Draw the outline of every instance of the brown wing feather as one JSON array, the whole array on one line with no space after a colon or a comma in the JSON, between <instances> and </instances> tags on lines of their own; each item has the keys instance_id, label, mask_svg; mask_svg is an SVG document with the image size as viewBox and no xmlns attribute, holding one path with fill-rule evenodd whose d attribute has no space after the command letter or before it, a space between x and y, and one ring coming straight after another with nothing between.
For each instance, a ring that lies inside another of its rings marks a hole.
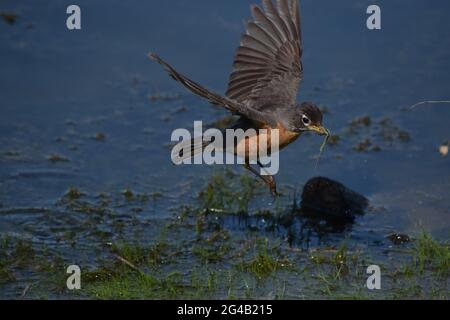
<instances>
[{"instance_id":1,"label":"brown wing feather","mask_svg":"<svg viewBox=\"0 0 450 320\"><path fill-rule=\"evenodd\" d=\"M276 107L283 107L295 104L296 97L303 70L301 62L302 49L301 44L300 17L298 6L298 0L276 0L276 8L271 0L263 0L264 11L257 6L252 6L252 12L254 20L247 24L246 34L242 35L240 46L237 51L227 91L227 97L256 109L263 109L269 106Z\"/></svg>"},{"instance_id":2,"label":"brown wing feather","mask_svg":"<svg viewBox=\"0 0 450 320\"><path fill-rule=\"evenodd\" d=\"M246 118L262 124L276 125L276 120L273 114L263 112L250 106L245 106L238 102L227 97L223 97L207 89L178 72L171 66L155 54L151 52L148 57L162 65L172 78L180 83L195 94L206 99L213 104L223 106L234 114L242 116ZM246 90L250 90L248 86L242 86ZM250 75L251 73L246 74Z\"/></svg>"}]
</instances>

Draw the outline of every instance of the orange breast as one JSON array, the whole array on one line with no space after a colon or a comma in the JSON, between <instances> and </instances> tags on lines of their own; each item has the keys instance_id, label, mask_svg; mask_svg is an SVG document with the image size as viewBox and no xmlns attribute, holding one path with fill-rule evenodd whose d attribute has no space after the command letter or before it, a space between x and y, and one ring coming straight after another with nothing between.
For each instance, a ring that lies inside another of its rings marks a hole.
<instances>
[{"instance_id":1,"label":"orange breast","mask_svg":"<svg viewBox=\"0 0 450 320\"><path fill-rule=\"evenodd\" d=\"M262 146L266 150L260 150L260 139L262 139L261 134L257 131L256 135L243 139L239 141L235 149L235 154L246 158L247 160L252 159L257 159L257 155L265 151L269 156L272 150L271 139L271 130L274 129L267 126L265 126L260 129L266 129L267 131L265 139L267 142L267 146ZM279 124L278 124L277 128L279 133L278 150L282 149L297 139L301 134L287 130Z\"/></svg>"},{"instance_id":2,"label":"orange breast","mask_svg":"<svg viewBox=\"0 0 450 320\"><path fill-rule=\"evenodd\" d=\"M279 130L279 148L280 150L296 140L300 135L300 133L290 131L286 129L278 123L277 129Z\"/></svg>"}]
</instances>

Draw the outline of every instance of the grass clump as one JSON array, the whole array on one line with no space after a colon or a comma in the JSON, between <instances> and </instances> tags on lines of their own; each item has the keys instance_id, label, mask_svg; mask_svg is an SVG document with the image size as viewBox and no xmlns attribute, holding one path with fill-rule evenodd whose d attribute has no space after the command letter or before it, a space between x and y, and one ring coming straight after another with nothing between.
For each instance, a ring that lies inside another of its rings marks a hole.
<instances>
[{"instance_id":1,"label":"grass clump","mask_svg":"<svg viewBox=\"0 0 450 320\"><path fill-rule=\"evenodd\" d=\"M0 238L0 278L5 279L13 279L12 274L9 270L12 267L23 269L27 267L35 261L36 255L35 251L30 240L20 239L12 239L7 236Z\"/></svg>"},{"instance_id":2,"label":"grass clump","mask_svg":"<svg viewBox=\"0 0 450 320\"><path fill-rule=\"evenodd\" d=\"M420 274L424 273L427 268L434 272L439 276L448 276L450 272L450 245L447 243L440 243L432 238L431 236L423 232L416 240L415 245L413 249L413 260Z\"/></svg>"},{"instance_id":3,"label":"grass clump","mask_svg":"<svg viewBox=\"0 0 450 320\"><path fill-rule=\"evenodd\" d=\"M37 291L36 287L45 286L48 291L61 293L61 284L65 284L66 276L63 259L58 255L47 250L45 246L35 246L30 239L19 239L5 236L0 238L0 286L9 283L17 281L23 281L23 275L26 274L40 275L39 285L33 285L31 290Z\"/></svg>"},{"instance_id":4,"label":"grass clump","mask_svg":"<svg viewBox=\"0 0 450 320\"><path fill-rule=\"evenodd\" d=\"M193 270L191 274L191 278L190 283L191 292L189 292L189 297L195 299L210 298L213 293L218 289L219 283L219 277L218 272L206 269L208 270Z\"/></svg>"},{"instance_id":5,"label":"grass clump","mask_svg":"<svg viewBox=\"0 0 450 320\"><path fill-rule=\"evenodd\" d=\"M147 261L147 250L138 243L131 244L127 243L121 243L117 244L113 244L112 251L119 256L132 263L132 264L141 265Z\"/></svg>"},{"instance_id":6,"label":"grass clump","mask_svg":"<svg viewBox=\"0 0 450 320\"><path fill-rule=\"evenodd\" d=\"M336 269L335 278L339 278L349 272L348 259L348 249L346 243L343 243L338 249L336 253L334 255L331 260Z\"/></svg>"},{"instance_id":7,"label":"grass clump","mask_svg":"<svg viewBox=\"0 0 450 320\"><path fill-rule=\"evenodd\" d=\"M257 279L263 279L268 277L274 273L284 268L292 267L290 261L286 258L281 256L279 252L274 249L270 248L267 239L263 244L259 243L257 245L257 251L255 256L249 260L245 261L242 261L238 268L244 272L248 272L254 274Z\"/></svg>"},{"instance_id":8,"label":"grass clump","mask_svg":"<svg viewBox=\"0 0 450 320\"><path fill-rule=\"evenodd\" d=\"M114 244L112 248L112 252L134 265L152 266L164 264L168 262L169 255L168 254L168 243L164 241L158 241L152 245L145 247L137 243L124 243Z\"/></svg>"},{"instance_id":9,"label":"grass clump","mask_svg":"<svg viewBox=\"0 0 450 320\"><path fill-rule=\"evenodd\" d=\"M63 200L65 200L65 202L68 202L80 199L81 197L85 195L85 193L79 190L77 187L71 186L64 195Z\"/></svg>"},{"instance_id":10,"label":"grass clump","mask_svg":"<svg viewBox=\"0 0 450 320\"><path fill-rule=\"evenodd\" d=\"M130 271L113 276L106 281L99 281L89 284L86 288L87 294L98 299L173 299L184 295L187 286L182 281L182 275L179 273L171 273L166 276L157 277L153 275L135 272Z\"/></svg>"},{"instance_id":11,"label":"grass clump","mask_svg":"<svg viewBox=\"0 0 450 320\"><path fill-rule=\"evenodd\" d=\"M210 180L199 194L199 199L203 207L209 210L233 213L248 213L249 202L255 197L256 181L244 173L238 179L233 172L228 169L223 172L218 173L212 176Z\"/></svg>"},{"instance_id":12,"label":"grass clump","mask_svg":"<svg viewBox=\"0 0 450 320\"><path fill-rule=\"evenodd\" d=\"M133 299L201 299L212 297L219 285L219 278L216 272L210 270L192 271L189 278L178 272L173 272L166 275L157 275L137 272L125 269L119 273L113 273L107 269L92 271L93 279L85 287L88 296L98 299L118 299L122 300Z\"/></svg>"},{"instance_id":13,"label":"grass clump","mask_svg":"<svg viewBox=\"0 0 450 320\"><path fill-rule=\"evenodd\" d=\"M224 260L226 255L230 250L230 247L226 244L220 244L222 245L214 246L211 245L207 246L195 246L192 251L194 255L198 258L204 263L212 263L219 262Z\"/></svg>"},{"instance_id":14,"label":"grass clump","mask_svg":"<svg viewBox=\"0 0 450 320\"><path fill-rule=\"evenodd\" d=\"M7 251L9 247L10 243L10 238L7 236L0 238L0 286L6 283L15 281L16 279L11 269L11 263L9 255Z\"/></svg>"}]
</instances>

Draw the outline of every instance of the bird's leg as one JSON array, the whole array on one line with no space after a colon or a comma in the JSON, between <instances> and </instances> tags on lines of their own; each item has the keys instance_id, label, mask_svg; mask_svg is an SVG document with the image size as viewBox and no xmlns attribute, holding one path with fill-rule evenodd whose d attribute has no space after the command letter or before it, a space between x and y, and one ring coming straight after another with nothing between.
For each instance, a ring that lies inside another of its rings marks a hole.
<instances>
[{"instance_id":1,"label":"bird's leg","mask_svg":"<svg viewBox=\"0 0 450 320\"><path fill-rule=\"evenodd\" d=\"M264 176L262 175L247 162L243 166L254 174L261 179L269 186L271 194L274 196L279 196L278 192L276 190L276 183L274 177L270 175L266 175ZM262 168L264 169L259 162L258 160L258 165Z\"/></svg>"},{"instance_id":2,"label":"bird's leg","mask_svg":"<svg viewBox=\"0 0 450 320\"><path fill-rule=\"evenodd\" d=\"M281 196L281 194L277 192L276 187L276 182L274 176L269 174L265 168L261 163L259 160L257 162L258 166L267 174L263 176L266 177L269 182L268 183L269 186L272 194L275 196Z\"/></svg>"}]
</instances>

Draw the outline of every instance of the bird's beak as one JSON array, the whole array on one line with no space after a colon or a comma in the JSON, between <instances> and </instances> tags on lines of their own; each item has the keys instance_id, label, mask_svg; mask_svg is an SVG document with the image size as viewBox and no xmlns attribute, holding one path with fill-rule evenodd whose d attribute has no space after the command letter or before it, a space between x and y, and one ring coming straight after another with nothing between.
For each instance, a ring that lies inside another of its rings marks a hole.
<instances>
[{"instance_id":1,"label":"bird's beak","mask_svg":"<svg viewBox=\"0 0 450 320\"><path fill-rule=\"evenodd\" d=\"M320 135L326 135L327 137L331 135L330 134L329 130L322 126L318 126L312 125L313 126L309 126L308 129L317 133Z\"/></svg>"}]
</instances>

